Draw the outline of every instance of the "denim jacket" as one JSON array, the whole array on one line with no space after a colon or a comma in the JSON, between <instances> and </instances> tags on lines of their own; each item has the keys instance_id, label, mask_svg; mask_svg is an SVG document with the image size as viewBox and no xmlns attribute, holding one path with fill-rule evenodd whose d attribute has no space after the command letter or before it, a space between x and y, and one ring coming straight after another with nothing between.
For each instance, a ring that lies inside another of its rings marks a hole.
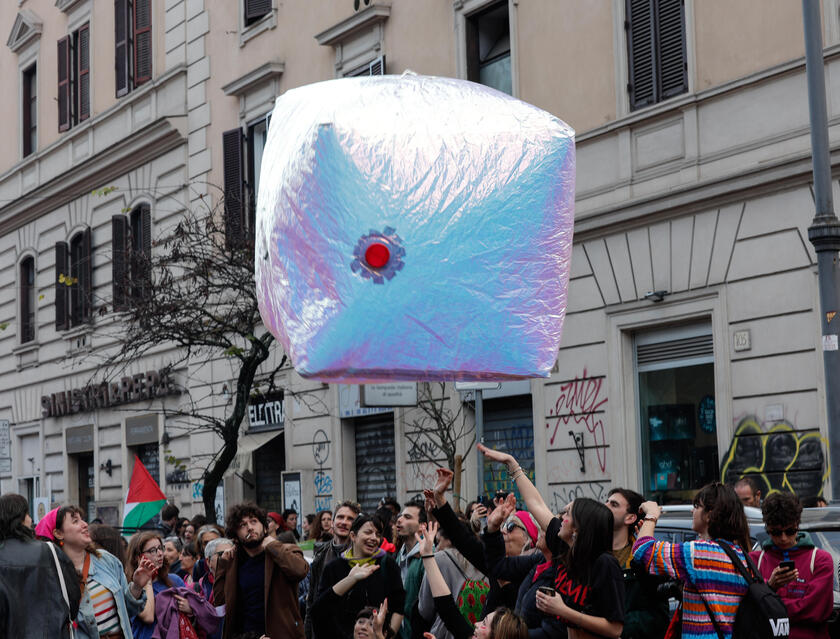
<instances>
[{"instance_id":1,"label":"denim jacket","mask_svg":"<svg viewBox=\"0 0 840 639\"><path fill-rule=\"evenodd\" d=\"M118 559L106 551L100 550L100 558L91 553L91 560L88 574L113 594L116 605L121 628L124 639L133 639L130 618L140 612L144 607L146 598L145 591L139 598L135 598L130 591L130 585L126 578L123 567ZM82 595L77 621L76 638L100 639L89 591L86 588Z\"/></svg>"}]
</instances>

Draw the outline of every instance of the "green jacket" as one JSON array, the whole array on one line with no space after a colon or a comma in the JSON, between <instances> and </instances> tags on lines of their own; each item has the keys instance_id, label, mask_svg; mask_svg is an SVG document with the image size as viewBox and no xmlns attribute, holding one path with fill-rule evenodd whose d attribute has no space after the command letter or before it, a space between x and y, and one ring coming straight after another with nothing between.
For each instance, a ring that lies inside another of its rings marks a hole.
<instances>
[{"instance_id":1,"label":"green jacket","mask_svg":"<svg viewBox=\"0 0 840 639\"><path fill-rule=\"evenodd\" d=\"M420 588L425 574L425 570L419 552L408 558L408 567L403 583L406 594L405 605L403 612L404 616L399 635L401 639L410 639L412 635L410 620L412 616L412 611L418 600Z\"/></svg>"}]
</instances>

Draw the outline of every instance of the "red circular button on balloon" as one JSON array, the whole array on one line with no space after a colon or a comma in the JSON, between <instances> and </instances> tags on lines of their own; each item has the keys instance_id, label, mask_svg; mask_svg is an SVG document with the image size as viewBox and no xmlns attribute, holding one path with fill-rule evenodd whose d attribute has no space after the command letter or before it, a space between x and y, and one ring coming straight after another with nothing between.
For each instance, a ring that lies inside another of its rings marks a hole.
<instances>
[{"instance_id":1,"label":"red circular button on balloon","mask_svg":"<svg viewBox=\"0 0 840 639\"><path fill-rule=\"evenodd\" d=\"M369 246L365 252L365 260L372 268L380 268L386 265L390 258L390 251L383 243L374 243Z\"/></svg>"}]
</instances>

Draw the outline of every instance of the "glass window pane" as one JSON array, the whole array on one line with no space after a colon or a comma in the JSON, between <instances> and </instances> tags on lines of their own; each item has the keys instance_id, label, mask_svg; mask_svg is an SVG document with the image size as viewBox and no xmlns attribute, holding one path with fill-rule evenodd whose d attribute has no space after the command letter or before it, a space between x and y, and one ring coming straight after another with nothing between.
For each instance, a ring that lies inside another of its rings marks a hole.
<instances>
[{"instance_id":1,"label":"glass window pane","mask_svg":"<svg viewBox=\"0 0 840 639\"><path fill-rule=\"evenodd\" d=\"M639 372L639 394L644 490L647 495L662 503L680 503L690 502L696 489L718 478L718 457L714 405L714 364L709 363Z\"/></svg>"},{"instance_id":2,"label":"glass window pane","mask_svg":"<svg viewBox=\"0 0 840 639\"><path fill-rule=\"evenodd\" d=\"M511 62L509 54L480 66L479 75L479 81L480 83L506 93L512 95Z\"/></svg>"}]
</instances>

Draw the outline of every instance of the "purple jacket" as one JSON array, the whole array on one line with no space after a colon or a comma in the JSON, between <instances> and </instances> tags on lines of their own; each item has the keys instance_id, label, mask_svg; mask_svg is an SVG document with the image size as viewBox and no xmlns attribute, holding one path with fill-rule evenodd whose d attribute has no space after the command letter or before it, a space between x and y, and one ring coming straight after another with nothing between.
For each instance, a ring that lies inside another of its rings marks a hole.
<instances>
[{"instance_id":1,"label":"purple jacket","mask_svg":"<svg viewBox=\"0 0 840 639\"><path fill-rule=\"evenodd\" d=\"M191 589L178 587L164 590L155 596L155 611L156 625L152 639L180 639L178 619L179 618L176 595L186 598L190 605L195 616L194 625L199 633L212 633L221 621L215 609L206 599Z\"/></svg>"}]
</instances>

